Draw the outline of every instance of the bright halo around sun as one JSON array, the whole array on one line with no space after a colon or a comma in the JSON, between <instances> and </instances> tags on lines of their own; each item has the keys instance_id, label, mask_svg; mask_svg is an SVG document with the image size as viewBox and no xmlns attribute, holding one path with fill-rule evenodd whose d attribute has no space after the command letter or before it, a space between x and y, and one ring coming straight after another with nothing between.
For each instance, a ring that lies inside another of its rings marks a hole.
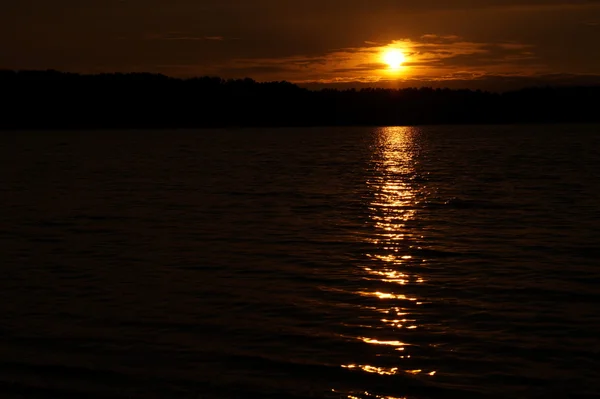
<instances>
[{"instance_id":1,"label":"bright halo around sun","mask_svg":"<svg viewBox=\"0 0 600 399\"><path fill-rule=\"evenodd\" d=\"M403 64L406 60L406 57L402 51L395 49L388 49L384 51L382 58L384 62L388 65L390 69L394 70L398 70Z\"/></svg>"}]
</instances>

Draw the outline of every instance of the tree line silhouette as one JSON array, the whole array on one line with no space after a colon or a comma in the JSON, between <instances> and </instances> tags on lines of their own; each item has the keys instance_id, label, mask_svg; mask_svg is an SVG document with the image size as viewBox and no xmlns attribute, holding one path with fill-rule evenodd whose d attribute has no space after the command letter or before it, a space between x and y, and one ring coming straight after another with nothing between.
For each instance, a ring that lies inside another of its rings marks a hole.
<instances>
[{"instance_id":1,"label":"tree line silhouette","mask_svg":"<svg viewBox=\"0 0 600 399\"><path fill-rule=\"evenodd\" d=\"M0 129L119 128L188 128L211 127L389 125L522 123L585 123L600 122L600 87L537 87L502 93L496 93L477 90L458 90L425 88L383 89L378 88L337 90L327 89L312 91L287 82L257 82L251 79L226 80L215 77L180 79L157 74L141 73L86 75L53 71L6 71L0 71L0 85L3 101Z\"/></svg>"}]
</instances>

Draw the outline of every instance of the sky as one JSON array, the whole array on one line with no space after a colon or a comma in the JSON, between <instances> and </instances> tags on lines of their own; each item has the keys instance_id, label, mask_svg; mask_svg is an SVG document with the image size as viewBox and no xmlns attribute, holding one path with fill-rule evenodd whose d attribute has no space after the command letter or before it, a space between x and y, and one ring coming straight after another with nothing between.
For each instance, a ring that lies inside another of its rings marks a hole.
<instances>
[{"instance_id":1,"label":"sky","mask_svg":"<svg viewBox=\"0 0 600 399\"><path fill-rule=\"evenodd\" d=\"M259 81L287 80L307 87L396 87L421 86L499 89L535 84L600 84L600 0L300 0L3 0L0 4L0 69L50 69L86 73L111 72L148 72L183 77L211 75L226 78L252 78ZM398 51L405 59L400 67L392 68L384 60L388 51Z\"/></svg>"}]
</instances>

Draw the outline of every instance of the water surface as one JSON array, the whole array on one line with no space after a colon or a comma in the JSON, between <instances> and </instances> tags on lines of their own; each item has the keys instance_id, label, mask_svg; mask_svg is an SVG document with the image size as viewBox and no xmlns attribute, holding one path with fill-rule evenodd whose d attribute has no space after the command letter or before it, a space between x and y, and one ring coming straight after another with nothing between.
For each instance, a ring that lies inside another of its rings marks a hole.
<instances>
[{"instance_id":1,"label":"water surface","mask_svg":"<svg viewBox=\"0 0 600 399\"><path fill-rule=\"evenodd\" d=\"M265 130L10 132L0 134L0 271L0 391L3 397L182 398L492 398L591 397L600 394L600 263L600 126L508 126L275 129Z\"/></svg>"}]
</instances>

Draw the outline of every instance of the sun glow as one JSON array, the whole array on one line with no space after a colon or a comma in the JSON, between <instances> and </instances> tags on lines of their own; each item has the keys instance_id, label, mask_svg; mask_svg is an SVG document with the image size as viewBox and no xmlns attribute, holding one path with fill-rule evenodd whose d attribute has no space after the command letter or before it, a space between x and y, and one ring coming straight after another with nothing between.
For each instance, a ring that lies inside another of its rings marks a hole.
<instances>
[{"instance_id":1,"label":"sun glow","mask_svg":"<svg viewBox=\"0 0 600 399\"><path fill-rule=\"evenodd\" d=\"M390 69L395 70L399 69L403 64L406 60L405 54L401 51L397 49L388 49L384 51L382 57L383 61L388 65Z\"/></svg>"}]
</instances>

